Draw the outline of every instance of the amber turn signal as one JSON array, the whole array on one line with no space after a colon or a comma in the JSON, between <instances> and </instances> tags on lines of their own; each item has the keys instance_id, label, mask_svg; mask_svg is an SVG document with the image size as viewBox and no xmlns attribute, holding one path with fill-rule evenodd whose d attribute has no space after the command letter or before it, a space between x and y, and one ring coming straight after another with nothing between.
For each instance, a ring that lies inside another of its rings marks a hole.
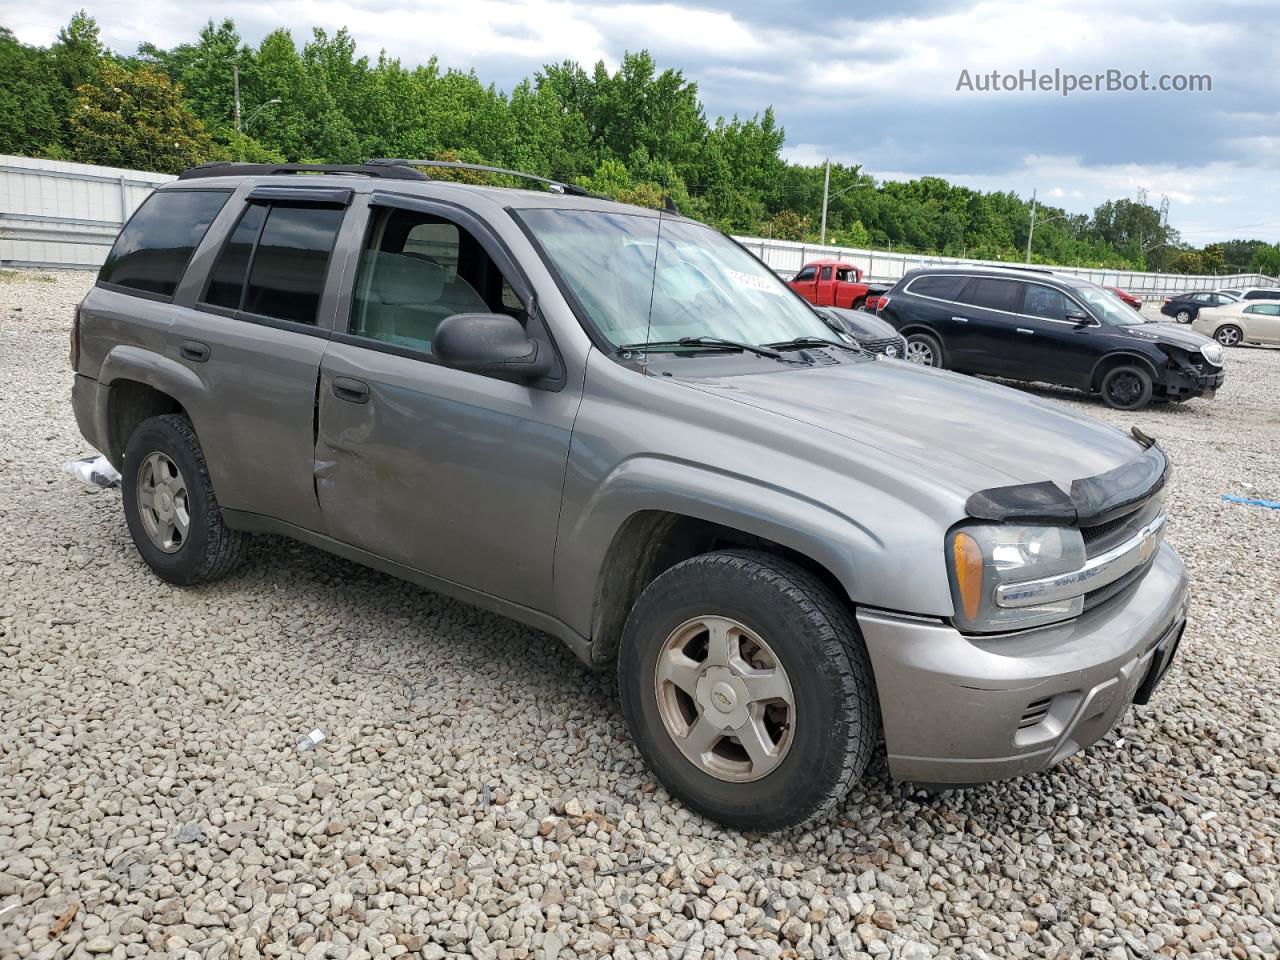
<instances>
[{"instance_id":1,"label":"amber turn signal","mask_svg":"<svg viewBox=\"0 0 1280 960\"><path fill-rule=\"evenodd\" d=\"M965 617L971 622L977 619L980 606L983 581L983 555L980 547L973 537L962 532L955 534L952 542L953 558L953 565L957 586Z\"/></svg>"}]
</instances>

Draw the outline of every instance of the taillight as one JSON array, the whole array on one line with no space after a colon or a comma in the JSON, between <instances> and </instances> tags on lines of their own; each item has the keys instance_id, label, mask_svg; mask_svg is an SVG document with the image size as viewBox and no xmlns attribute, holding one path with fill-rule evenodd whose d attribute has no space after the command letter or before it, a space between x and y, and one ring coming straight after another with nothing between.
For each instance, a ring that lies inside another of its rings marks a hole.
<instances>
[{"instance_id":1,"label":"taillight","mask_svg":"<svg viewBox=\"0 0 1280 960\"><path fill-rule=\"evenodd\" d=\"M867 297L866 308L872 312L878 312L888 305L890 298L884 295L879 296Z\"/></svg>"},{"instance_id":2,"label":"taillight","mask_svg":"<svg viewBox=\"0 0 1280 960\"><path fill-rule=\"evenodd\" d=\"M1165 297L1164 302L1165 306L1166 305L1172 302L1172 298Z\"/></svg>"},{"instance_id":3,"label":"taillight","mask_svg":"<svg viewBox=\"0 0 1280 960\"><path fill-rule=\"evenodd\" d=\"M70 335L69 361L73 372L78 371L80 354L81 307L77 305L74 311Z\"/></svg>"}]
</instances>

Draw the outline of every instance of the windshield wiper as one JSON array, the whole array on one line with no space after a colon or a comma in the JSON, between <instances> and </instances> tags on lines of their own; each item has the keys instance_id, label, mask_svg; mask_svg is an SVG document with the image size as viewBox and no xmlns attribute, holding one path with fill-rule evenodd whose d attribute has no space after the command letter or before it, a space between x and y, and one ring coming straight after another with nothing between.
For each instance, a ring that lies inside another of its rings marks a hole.
<instances>
[{"instance_id":1,"label":"windshield wiper","mask_svg":"<svg viewBox=\"0 0 1280 960\"><path fill-rule=\"evenodd\" d=\"M764 346L778 350L784 350L801 349L807 347L819 348L832 347L837 347L861 354L865 352L861 347L836 341L831 341L816 337L804 336L789 340L765 344Z\"/></svg>"},{"instance_id":2,"label":"windshield wiper","mask_svg":"<svg viewBox=\"0 0 1280 960\"><path fill-rule=\"evenodd\" d=\"M777 351L767 346L761 346L722 338L706 336L688 336L673 340L661 340L618 346L618 352L658 350L680 347L690 347L717 350L732 350L751 353L760 356L785 362L795 362L808 363L808 361L798 361L785 357Z\"/></svg>"}]
</instances>

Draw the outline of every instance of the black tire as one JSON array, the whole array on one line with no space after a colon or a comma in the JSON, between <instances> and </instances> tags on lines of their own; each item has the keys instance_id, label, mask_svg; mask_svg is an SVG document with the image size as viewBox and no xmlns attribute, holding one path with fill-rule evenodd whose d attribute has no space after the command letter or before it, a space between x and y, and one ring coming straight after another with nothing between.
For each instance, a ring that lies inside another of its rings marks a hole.
<instances>
[{"instance_id":1,"label":"black tire","mask_svg":"<svg viewBox=\"0 0 1280 960\"><path fill-rule=\"evenodd\" d=\"M185 416L171 414L146 419L135 429L126 446L121 483L122 498L128 527L138 552L157 575L170 583L188 585L215 580L230 573L244 561L247 551L249 536L226 527L214 494L201 446L191 423ZM139 482L144 463L154 453L164 454L176 466L185 482L186 501L190 520L186 534L175 552L167 552L155 543L146 529L139 506Z\"/></svg>"},{"instance_id":2,"label":"black tire","mask_svg":"<svg viewBox=\"0 0 1280 960\"><path fill-rule=\"evenodd\" d=\"M843 798L865 769L880 731L872 667L851 611L821 580L795 563L762 552L720 551L695 557L668 569L645 589L626 621L619 653L618 674L623 712L633 737L646 761L674 796L711 819L738 829L770 831L803 824L823 814ZM729 617L766 640L789 678L796 707L789 748L772 770L758 780L734 783L710 774L685 756L662 721L655 679L659 652L679 626L699 617Z\"/></svg>"},{"instance_id":3,"label":"black tire","mask_svg":"<svg viewBox=\"0 0 1280 960\"><path fill-rule=\"evenodd\" d=\"M866 301L866 297L859 297L852 302L850 308L853 310L861 310L865 308Z\"/></svg>"},{"instance_id":4,"label":"black tire","mask_svg":"<svg viewBox=\"0 0 1280 960\"><path fill-rule=\"evenodd\" d=\"M1231 324L1224 324L1215 331L1214 338L1218 343L1225 347L1236 347L1242 345L1243 335L1243 331L1238 326Z\"/></svg>"},{"instance_id":5,"label":"black tire","mask_svg":"<svg viewBox=\"0 0 1280 960\"><path fill-rule=\"evenodd\" d=\"M931 334L920 332L916 332L906 336L907 352L906 357L908 361L937 368L945 368L945 357L942 346L938 339ZM928 361L909 359L915 351L918 357L922 352L927 352ZM916 346L916 351L911 350L914 343Z\"/></svg>"},{"instance_id":6,"label":"black tire","mask_svg":"<svg viewBox=\"0 0 1280 960\"><path fill-rule=\"evenodd\" d=\"M1176 322L1184 324L1193 322L1196 318L1196 313L1185 308L1181 308L1175 313L1174 318Z\"/></svg>"},{"instance_id":7,"label":"black tire","mask_svg":"<svg viewBox=\"0 0 1280 960\"><path fill-rule=\"evenodd\" d=\"M1103 376L1100 386L1100 392L1105 403L1113 409L1130 411L1142 409L1151 402L1153 391L1153 382L1149 373L1141 367L1134 365L1120 365L1111 369Z\"/></svg>"}]
</instances>

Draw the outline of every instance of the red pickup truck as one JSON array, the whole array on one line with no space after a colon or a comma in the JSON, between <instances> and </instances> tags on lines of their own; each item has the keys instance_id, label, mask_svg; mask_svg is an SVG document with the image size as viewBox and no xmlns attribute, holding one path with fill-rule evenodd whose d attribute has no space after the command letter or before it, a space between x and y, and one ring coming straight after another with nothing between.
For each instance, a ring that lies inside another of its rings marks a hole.
<instances>
[{"instance_id":1,"label":"red pickup truck","mask_svg":"<svg viewBox=\"0 0 1280 960\"><path fill-rule=\"evenodd\" d=\"M868 284L862 282L862 271L850 263L832 260L824 260L806 264L787 284L812 305L857 309L864 308L868 295Z\"/></svg>"}]
</instances>

